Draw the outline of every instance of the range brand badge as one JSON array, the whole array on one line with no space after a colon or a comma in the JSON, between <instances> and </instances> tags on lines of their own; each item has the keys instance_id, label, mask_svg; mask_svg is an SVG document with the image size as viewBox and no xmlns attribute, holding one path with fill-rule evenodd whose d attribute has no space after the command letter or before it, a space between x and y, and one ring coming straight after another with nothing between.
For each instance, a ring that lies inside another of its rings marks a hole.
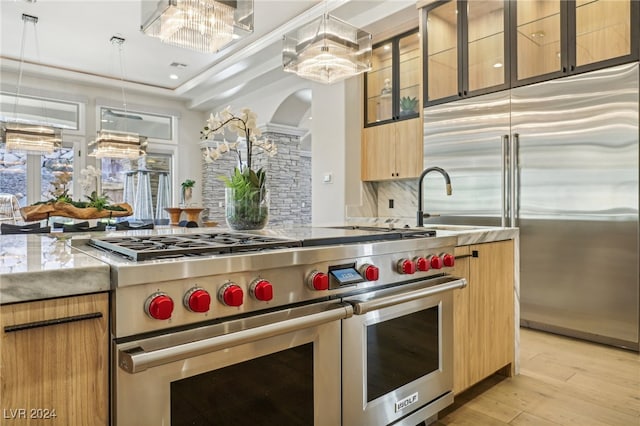
<instances>
[{"instance_id":1,"label":"range brand badge","mask_svg":"<svg viewBox=\"0 0 640 426\"><path fill-rule=\"evenodd\" d=\"M417 402L418 400L418 392L417 392L410 395L409 396L395 402L395 412L398 412Z\"/></svg>"}]
</instances>

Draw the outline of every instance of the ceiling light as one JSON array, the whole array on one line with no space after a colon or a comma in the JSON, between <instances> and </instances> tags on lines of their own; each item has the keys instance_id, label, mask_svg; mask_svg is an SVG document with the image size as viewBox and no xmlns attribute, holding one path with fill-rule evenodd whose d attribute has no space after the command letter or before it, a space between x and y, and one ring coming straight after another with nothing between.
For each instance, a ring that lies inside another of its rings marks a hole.
<instances>
[{"instance_id":1,"label":"ceiling light","mask_svg":"<svg viewBox=\"0 0 640 426\"><path fill-rule=\"evenodd\" d=\"M22 77L24 58L24 48L26 35L27 23L33 24L37 50L38 46L36 24L39 18L26 14L22 14L23 26L18 82L16 88L16 92L14 108L14 123L5 123L1 127L1 136L7 150L25 151L32 154L50 153L61 146L61 130L52 126L42 124L26 123L18 123L17 113L17 109L20 97L20 88ZM43 107L45 119L46 119L46 110L43 99ZM39 51L36 52L39 59Z\"/></svg>"},{"instance_id":2,"label":"ceiling light","mask_svg":"<svg viewBox=\"0 0 640 426\"><path fill-rule=\"evenodd\" d=\"M173 80L178 80L179 78L179 76L175 74L171 74L170 73L169 78Z\"/></svg>"},{"instance_id":3,"label":"ceiling light","mask_svg":"<svg viewBox=\"0 0 640 426\"><path fill-rule=\"evenodd\" d=\"M94 150L88 155L98 158L114 158L135 159L146 154L147 141L146 137L141 137L134 133L103 130L100 130L95 141L91 142L90 145L95 145Z\"/></svg>"},{"instance_id":4,"label":"ceiling light","mask_svg":"<svg viewBox=\"0 0 640 426\"><path fill-rule=\"evenodd\" d=\"M5 142L7 150L25 151L34 154L50 153L61 147L61 130L53 127L34 124L10 123L5 123L2 127L2 138Z\"/></svg>"},{"instance_id":5,"label":"ceiling light","mask_svg":"<svg viewBox=\"0 0 640 426\"><path fill-rule=\"evenodd\" d=\"M99 129L97 139L88 144L94 147L92 152L87 155L99 158L119 158L134 159L146 154L147 138L136 133L127 131L118 131ZM122 49L125 39L118 36L113 36L110 40L112 46L116 46L119 52L123 102L124 110L124 114L117 114L107 109L107 113L115 117L122 117L126 128L127 119L137 117L128 114L124 86L124 64L122 56Z\"/></svg>"},{"instance_id":6,"label":"ceiling light","mask_svg":"<svg viewBox=\"0 0 640 426\"><path fill-rule=\"evenodd\" d=\"M501 62L497 62L493 64L494 69L495 68L499 68L503 67L503 64Z\"/></svg>"},{"instance_id":7,"label":"ceiling light","mask_svg":"<svg viewBox=\"0 0 640 426\"><path fill-rule=\"evenodd\" d=\"M253 32L253 0L162 0L158 1L142 1L142 21L141 30L147 35L159 38L165 43L206 53L216 52L239 37Z\"/></svg>"},{"instance_id":8,"label":"ceiling light","mask_svg":"<svg viewBox=\"0 0 640 426\"><path fill-rule=\"evenodd\" d=\"M301 77L324 83L333 83L354 76L371 69L371 34L327 14L326 14L291 32L284 35L283 64L285 71L294 73Z\"/></svg>"}]
</instances>

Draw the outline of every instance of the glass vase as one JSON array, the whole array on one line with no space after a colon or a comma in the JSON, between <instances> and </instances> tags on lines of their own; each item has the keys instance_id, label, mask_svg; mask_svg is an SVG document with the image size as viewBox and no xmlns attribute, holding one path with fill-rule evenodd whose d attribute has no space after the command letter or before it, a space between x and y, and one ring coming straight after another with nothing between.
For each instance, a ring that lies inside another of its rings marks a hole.
<instances>
[{"instance_id":1,"label":"glass vase","mask_svg":"<svg viewBox=\"0 0 640 426\"><path fill-rule=\"evenodd\" d=\"M225 216L227 225L234 230L258 230L263 228L268 224L269 210L269 194L266 188L248 193L243 191L238 191L234 188L226 188L225 189Z\"/></svg>"}]
</instances>

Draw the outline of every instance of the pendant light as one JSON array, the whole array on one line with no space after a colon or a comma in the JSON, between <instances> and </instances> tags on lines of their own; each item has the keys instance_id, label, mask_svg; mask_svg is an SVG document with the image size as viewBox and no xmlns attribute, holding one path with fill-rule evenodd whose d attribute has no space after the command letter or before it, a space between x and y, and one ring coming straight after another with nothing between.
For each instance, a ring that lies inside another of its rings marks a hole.
<instances>
[{"instance_id":1,"label":"pendant light","mask_svg":"<svg viewBox=\"0 0 640 426\"><path fill-rule=\"evenodd\" d=\"M24 151L30 154L37 154L50 153L61 147L62 142L60 129L44 124L23 122L19 122L17 116L17 112L20 95L20 89L22 78L24 59L24 52L27 24L33 24L36 43L36 55L39 57L37 33L35 26L39 18L31 15L22 14L23 26L18 81L16 89L14 108L14 122L8 123L3 123L0 127L2 140L5 145L5 149L13 151ZM45 121L46 119L46 107L43 99L43 106Z\"/></svg>"},{"instance_id":2,"label":"pendant light","mask_svg":"<svg viewBox=\"0 0 640 426\"><path fill-rule=\"evenodd\" d=\"M283 46L283 63L284 71L290 72L306 79L328 84L343 80L370 70L372 53L371 44L373 38L370 34L324 12L322 16L295 30L285 34Z\"/></svg>"},{"instance_id":3,"label":"pendant light","mask_svg":"<svg viewBox=\"0 0 640 426\"><path fill-rule=\"evenodd\" d=\"M88 155L98 158L112 158L135 159L146 154L147 138L134 132L107 130L101 129L98 133L96 140L91 142L89 145L94 147L92 152ZM126 39L118 36L113 36L110 40L111 44L118 48L119 55L121 82L121 87L125 119L124 123L126 128L127 106L124 85L124 64L122 47Z\"/></svg>"},{"instance_id":4,"label":"pendant light","mask_svg":"<svg viewBox=\"0 0 640 426\"><path fill-rule=\"evenodd\" d=\"M152 1L142 0L142 22L141 29L146 35L159 38L165 43L206 53L216 52L233 41L253 32L253 0L156 0Z\"/></svg>"}]
</instances>

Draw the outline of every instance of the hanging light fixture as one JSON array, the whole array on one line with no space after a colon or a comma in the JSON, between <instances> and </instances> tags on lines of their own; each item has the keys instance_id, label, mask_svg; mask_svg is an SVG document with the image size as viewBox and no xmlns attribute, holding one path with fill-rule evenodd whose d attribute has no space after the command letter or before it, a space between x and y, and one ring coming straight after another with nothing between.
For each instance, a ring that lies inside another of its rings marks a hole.
<instances>
[{"instance_id":1,"label":"hanging light fixture","mask_svg":"<svg viewBox=\"0 0 640 426\"><path fill-rule=\"evenodd\" d=\"M36 43L36 53L39 58L37 37L37 33L35 29L35 25L38 21L38 17L22 14L23 28L20 57L19 73L14 106L14 118L15 122L9 123L3 123L0 127L2 140L5 144L6 150L23 151L33 154L51 153L56 149L60 148L62 142L60 129L44 124L36 124L24 122L18 122L17 113L18 105L20 97L20 90L24 60L24 52L27 24L29 23L33 24ZM46 119L46 109L43 101L44 115Z\"/></svg>"},{"instance_id":2,"label":"hanging light fixture","mask_svg":"<svg viewBox=\"0 0 640 426\"><path fill-rule=\"evenodd\" d=\"M370 70L372 53L371 46L372 37L370 33L357 28L339 19L325 13L320 17L297 29L284 35L283 60L284 71L295 73L300 77L324 83L334 83Z\"/></svg>"},{"instance_id":3,"label":"hanging light fixture","mask_svg":"<svg viewBox=\"0 0 640 426\"><path fill-rule=\"evenodd\" d=\"M141 29L146 35L159 38L165 43L206 53L216 52L234 40L253 32L253 0L174 0L146 1L142 0L142 22Z\"/></svg>"},{"instance_id":4,"label":"hanging light fixture","mask_svg":"<svg viewBox=\"0 0 640 426\"><path fill-rule=\"evenodd\" d=\"M114 158L135 159L146 154L147 138L136 133L127 131L118 131L101 129L98 133L96 140L89 143L89 145L94 147L92 152L87 155L99 158ZM122 55L122 49L125 39L114 35L110 40L111 44L118 47L120 63L121 86L126 128L127 106L124 85L124 63Z\"/></svg>"}]
</instances>

